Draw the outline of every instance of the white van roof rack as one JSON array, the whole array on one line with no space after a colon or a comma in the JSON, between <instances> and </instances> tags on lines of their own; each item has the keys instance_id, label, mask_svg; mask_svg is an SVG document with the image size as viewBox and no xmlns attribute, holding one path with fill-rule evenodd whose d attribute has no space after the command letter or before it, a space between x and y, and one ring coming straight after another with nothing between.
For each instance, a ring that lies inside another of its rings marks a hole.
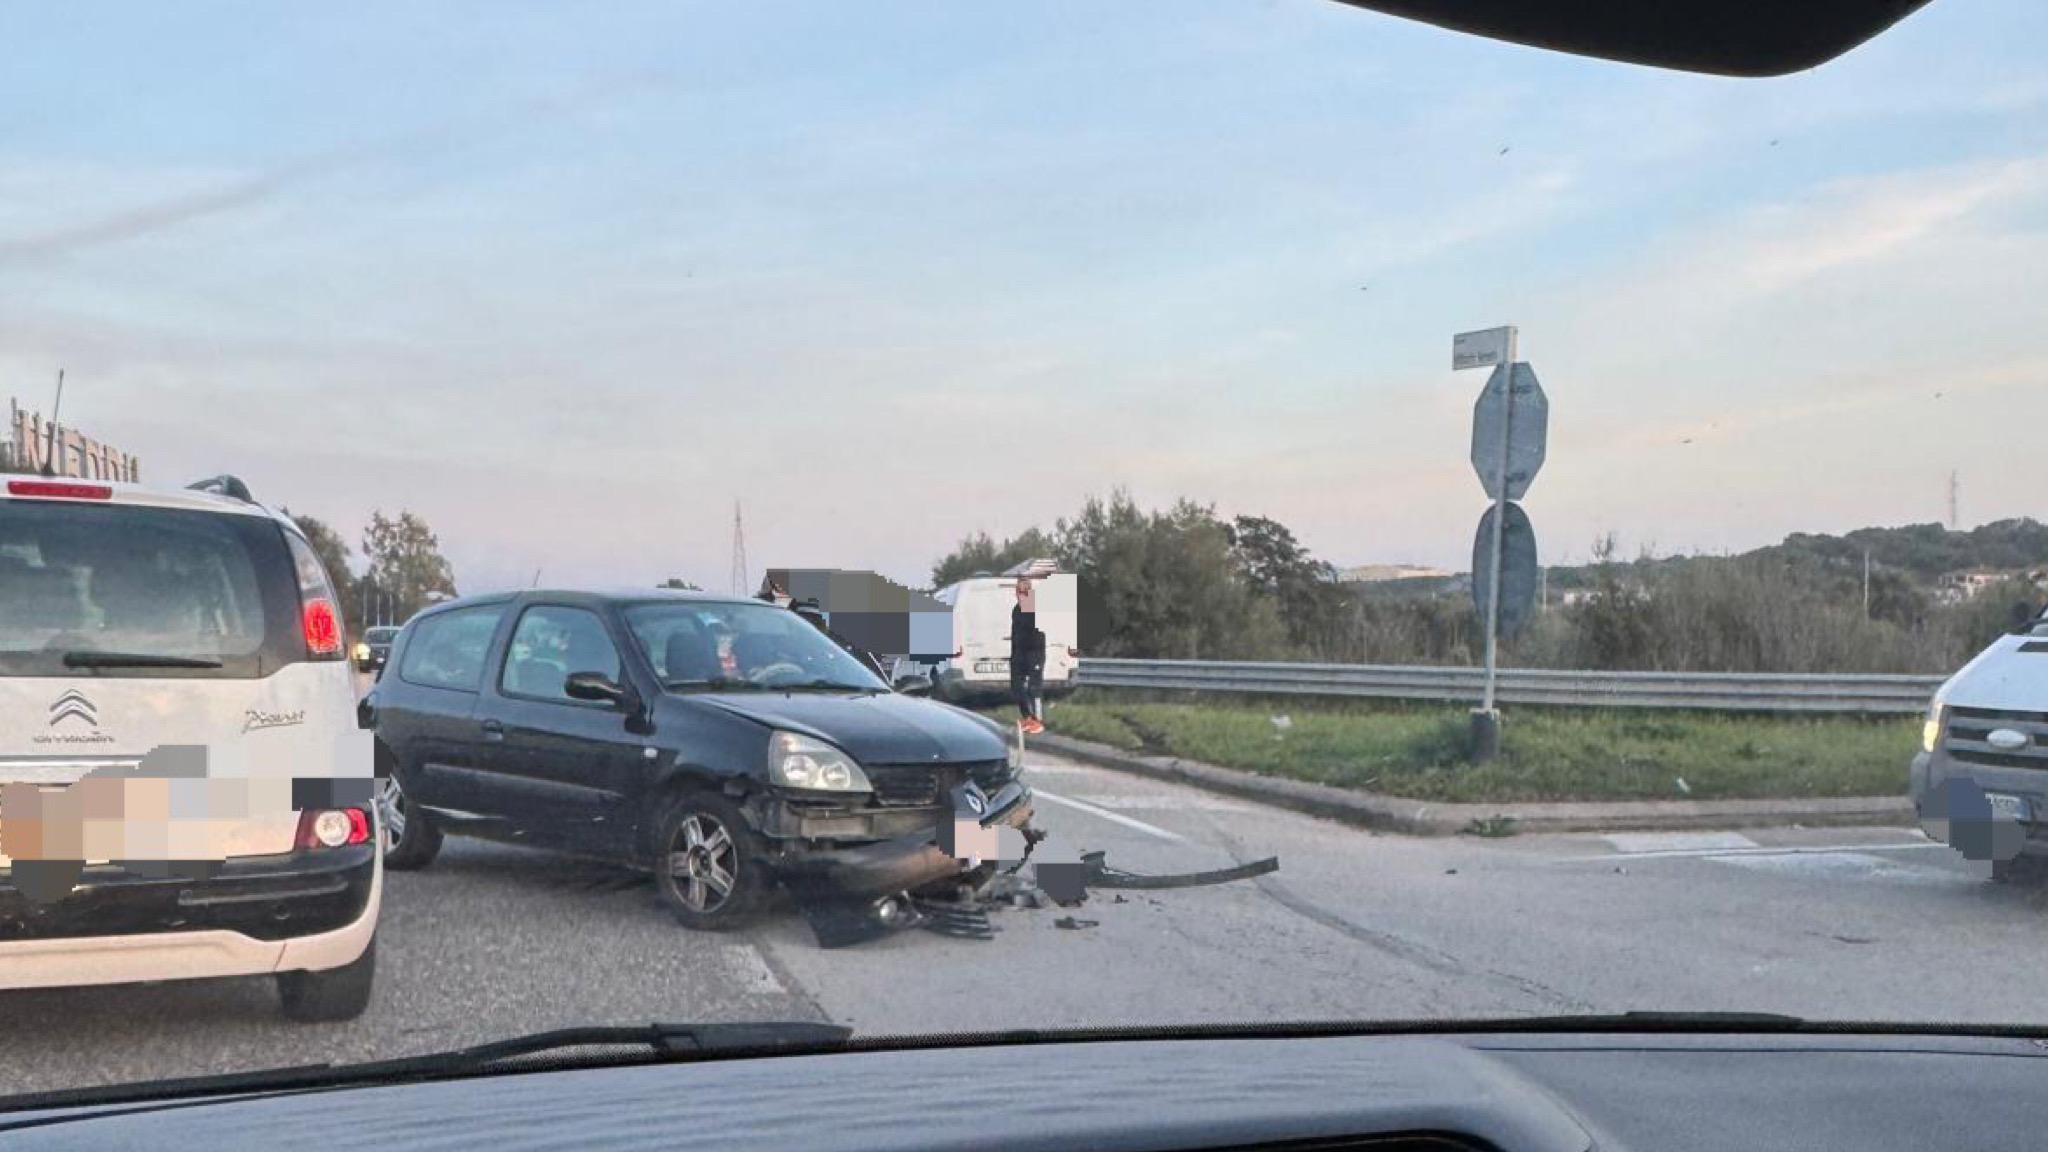
<instances>
[{"instance_id":1,"label":"white van roof rack","mask_svg":"<svg viewBox=\"0 0 2048 1152\"><path fill-rule=\"evenodd\" d=\"M206 492L224 496L254 505L255 501L246 484L239 478L229 474L222 474L195 482L187 486L188 490Z\"/></svg>"},{"instance_id":2,"label":"white van roof rack","mask_svg":"<svg viewBox=\"0 0 2048 1152\"><path fill-rule=\"evenodd\" d=\"M1058 573L1058 563L1056 559L1040 557L1024 561L1004 571L1003 575L1009 577L1026 576L1037 579Z\"/></svg>"}]
</instances>

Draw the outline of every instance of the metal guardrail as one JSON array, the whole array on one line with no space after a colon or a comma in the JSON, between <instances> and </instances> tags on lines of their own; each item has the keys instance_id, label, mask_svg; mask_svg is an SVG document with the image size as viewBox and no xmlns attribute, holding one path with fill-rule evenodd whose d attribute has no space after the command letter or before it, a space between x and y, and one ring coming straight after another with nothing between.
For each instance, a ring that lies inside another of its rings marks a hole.
<instances>
[{"instance_id":1,"label":"metal guardrail","mask_svg":"<svg viewBox=\"0 0 2048 1152\"><path fill-rule=\"evenodd\" d=\"M1500 669L1497 693L1503 703L1575 706L1773 712L1904 714L1924 712L1944 677L1915 675L1849 675L1583 671L1532 669ZM1083 658L1078 668L1081 686L1476 702L1482 693L1482 668L1249 662L1222 662Z\"/></svg>"}]
</instances>

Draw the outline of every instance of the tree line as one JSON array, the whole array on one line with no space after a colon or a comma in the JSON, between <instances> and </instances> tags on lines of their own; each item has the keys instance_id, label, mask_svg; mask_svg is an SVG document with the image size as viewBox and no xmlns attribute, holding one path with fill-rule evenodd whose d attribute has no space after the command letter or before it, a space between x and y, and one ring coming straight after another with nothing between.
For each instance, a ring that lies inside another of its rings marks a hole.
<instances>
[{"instance_id":1,"label":"tree line","mask_svg":"<svg viewBox=\"0 0 2048 1152\"><path fill-rule=\"evenodd\" d=\"M360 635L362 628L379 624L401 624L436 599L457 595L453 566L441 555L438 536L420 515L402 510L394 517L374 510L360 542L364 566L359 573L351 563L352 549L330 525L315 516L296 514L286 508L280 510L297 524L325 566L353 635Z\"/></svg>"},{"instance_id":2,"label":"tree line","mask_svg":"<svg viewBox=\"0 0 2048 1152\"><path fill-rule=\"evenodd\" d=\"M1558 572L1571 603L1554 594L1522 632L1504 641L1504 663L1523 667L1752 672L1946 672L2042 610L2042 592L2020 577L1952 603L1937 594L1935 578L1956 568L2048 569L2048 526L2022 519L1955 533L1936 525L1864 530L1839 537L1804 534L1739 557L1620 557L1612 537L1595 543L1595 564ZM1048 530L1033 527L999 541L982 532L966 537L931 569L934 588L1045 556L1081 577L1084 652L1105 657L1327 661L1345 663L1468 665L1480 659L1484 635L1465 580L1342 583L1334 566L1313 556L1282 522L1259 516L1220 517L1211 506L1181 498L1165 510L1147 510L1122 491L1092 499ZM1870 596L1866 608L1863 577L1865 550L1871 554Z\"/></svg>"}]
</instances>

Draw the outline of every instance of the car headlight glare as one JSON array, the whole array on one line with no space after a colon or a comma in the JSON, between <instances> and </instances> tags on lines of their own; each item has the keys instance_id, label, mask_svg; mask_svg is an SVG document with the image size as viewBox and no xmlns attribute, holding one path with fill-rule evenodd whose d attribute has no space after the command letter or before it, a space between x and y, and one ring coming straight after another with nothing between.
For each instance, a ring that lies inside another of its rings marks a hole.
<instances>
[{"instance_id":1,"label":"car headlight glare","mask_svg":"<svg viewBox=\"0 0 2048 1152\"><path fill-rule=\"evenodd\" d=\"M843 751L823 741L794 732L778 731L770 737L768 768L771 780L782 786L816 791L857 792L872 791L872 785L858 764Z\"/></svg>"}]
</instances>

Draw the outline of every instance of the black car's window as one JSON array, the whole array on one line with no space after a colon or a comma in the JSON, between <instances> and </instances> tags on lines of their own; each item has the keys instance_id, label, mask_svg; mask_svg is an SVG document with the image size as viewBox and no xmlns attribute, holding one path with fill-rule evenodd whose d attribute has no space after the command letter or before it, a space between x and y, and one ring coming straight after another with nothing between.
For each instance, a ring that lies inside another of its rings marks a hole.
<instances>
[{"instance_id":1,"label":"black car's window","mask_svg":"<svg viewBox=\"0 0 2048 1152\"><path fill-rule=\"evenodd\" d=\"M475 692L481 685L483 668L493 634L504 611L504 605L487 605L445 612L428 617L414 625L415 633L406 648L400 670L401 678L414 684Z\"/></svg>"},{"instance_id":2,"label":"black car's window","mask_svg":"<svg viewBox=\"0 0 2048 1152\"><path fill-rule=\"evenodd\" d=\"M713 683L773 688L802 686L870 690L886 687L876 674L796 613L772 605L710 601L699 603L640 604L626 610L627 628L663 683L683 687Z\"/></svg>"},{"instance_id":3,"label":"black car's window","mask_svg":"<svg viewBox=\"0 0 2048 1152\"><path fill-rule=\"evenodd\" d=\"M380 628L367 629L364 636L366 642L376 644L388 644L394 639L399 630L395 628Z\"/></svg>"},{"instance_id":4,"label":"black car's window","mask_svg":"<svg viewBox=\"0 0 2048 1152\"><path fill-rule=\"evenodd\" d=\"M584 609L555 606L539 606L527 609L520 618L510 643L499 688L508 694L563 701L571 700L564 690L565 677L574 672L598 672L616 681L621 673L618 652L596 614Z\"/></svg>"}]
</instances>

